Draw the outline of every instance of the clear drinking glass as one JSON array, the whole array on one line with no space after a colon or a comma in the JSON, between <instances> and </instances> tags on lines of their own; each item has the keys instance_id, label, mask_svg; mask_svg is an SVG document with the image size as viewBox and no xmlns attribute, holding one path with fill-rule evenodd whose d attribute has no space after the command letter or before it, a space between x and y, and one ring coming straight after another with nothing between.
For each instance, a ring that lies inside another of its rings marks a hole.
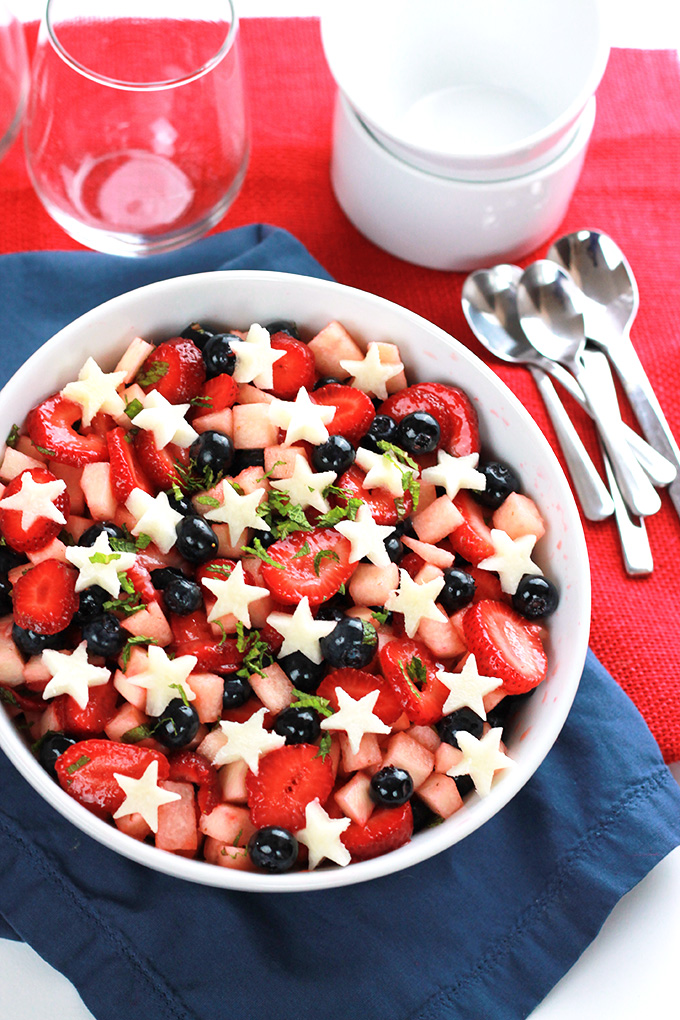
<instances>
[{"instance_id":1,"label":"clear drinking glass","mask_svg":"<svg viewBox=\"0 0 680 1020\"><path fill-rule=\"evenodd\" d=\"M0 0L0 158L2 157L16 136L24 110L28 89L28 61L23 28L4 3Z\"/></svg>"},{"instance_id":2,"label":"clear drinking glass","mask_svg":"<svg viewBox=\"0 0 680 1020\"><path fill-rule=\"evenodd\" d=\"M238 45L238 20L231 0L185 0L174 6L163 0L48 0L34 59L29 100L24 122L27 163L35 190L50 215L71 237L92 248L115 254L137 256L173 250L203 235L222 218L241 187L248 161L249 135Z\"/></svg>"}]
</instances>

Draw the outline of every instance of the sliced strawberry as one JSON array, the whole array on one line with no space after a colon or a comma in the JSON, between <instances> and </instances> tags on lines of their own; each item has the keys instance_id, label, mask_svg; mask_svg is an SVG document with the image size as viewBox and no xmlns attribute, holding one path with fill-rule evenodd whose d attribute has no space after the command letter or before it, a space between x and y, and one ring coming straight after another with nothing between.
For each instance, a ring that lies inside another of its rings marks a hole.
<instances>
[{"instance_id":1,"label":"sliced strawberry","mask_svg":"<svg viewBox=\"0 0 680 1020\"><path fill-rule=\"evenodd\" d=\"M336 407L334 418L326 425L330 435L342 435L355 445L368 429L376 413L375 408L369 396L359 389L346 385L330 383L311 393L311 398L314 403Z\"/></svg>"},{"instance_id":2,"label":"sliced strawberry","mask_svg":"<svg viewBox=\"0 0 680 1020\"><path fill-rule=\"evenodd\" d=\"M239 394L239 388L232 376L223 373L206 381L197 399L195 410L191 417L195 418L207 414L220 411L233 406L237 401Z\"/></svg>"},{"instance_id":3,"label":"sliced strawberry","mask_svg":"<svg viewBox=\"0 0 680 1020\"><path fill-rule=\"evenodd\" d=\"M156 390L169 401L176 404L185 403L199 395L206 379L205 366L200 350L189 340L177 337L162 343L152 352L142 365L136 379L145 391Z\"/></svg>"},{"instance_id":4,"label":"sliced strawberry","mask_svg":"<svg viewBox=\"0 0 680 1020\"><path fill-rule=\"evenodd\" d=\"M448 449L452 432L452 426L446 403L440 394L431 390L429 384L416 384L405 388L390 396L381 404L378 413L392 417L395 421L399 422L408 415L420 411L428 412L436 419L440 426L441 434L438 446L444 449Z\"/></svg>"},{"instance_id":5,"label":"sliced strawberry","mask_svg":"<svg viewBox=\"0 0 680 1020\"><path fill-rule=\"evenodd\" d=\"M199 609L191 613L183 615L169 614L168 618L173 635L173 645L184 645L188 643L209 640L213 635L204 609Z\"/></svg>"},{"instance_id":6,"label":"sliced strawberry","mask_svg":"<svg viewBox=\"0 0 680 1020\"><path fill-rule=\"evenodd\" d=\"M454 550L475 566L484 559L494 555L494 548L491 538L491 532L484 519L483 509L474 499L467 490L461 490L455 498L454 503L463 516L464 520L450 535L449 540Z\"/></svg>"},{"instance_id":7,"label":"sliced strawberry","mask_svg":"<svg viewBox=\"0 0 680 1020\"><path fill-rule=\"evenodd\" d=\"M204 594L213 597L213 593L203 585L204 578L209 578L221 580L226 580L236 566L236 561L224 558L217 558L199 565L196 570L195 580L201 585Z\"/></svg>"},{"instance_id":8,"label":"sliced strawberry","mask_svg":"<svg viewBox=\"0 0 680 1020\"><path fill-rule=\"evenodd\" d=\"M338 711L339 707L336 690L339 686L354 699L358 700L373 691L378 690L379 694L374 710L375 714L385 723L391 726L399 717L403 711L402 705L388 683L382 678L355 668L344 668L333 672L326 676L317 689L316 694L328 700L334 711Z\"/></svg>"},{"instance_id":9,"label":"sliced strawberry","mask_svg":"<svg viewBox=\"0 0 680 1020\"><path fill-rule=\"evenodd\" d=\"M410 514L413 508L411 493L407 491L399 502L386 490L377 488L367 489L362 484L366 474L354 464L339 479L335 484L340 488L348 492L350 497L359 498L367 504L376 523L380 525L394 525ZM334 497L333 502L337 505L346 505L341 497Z\"/></svg>"},{"instance_id":10,"label":"sliced strawberry","mask_svg":"<svg viewBox=\"0 0 680 1020\"><path fill-rule=\"evenodd\" d=\"M301 387L311 391L316 379L315 359L312 351L302 342L283 332L277 332L271 335L271 347L275 350L283 350L285 354L273 364L272 374L273 378L273 386L270 392L279 399L293 400Z\"/></svg>"},{"instance_id":11,"label":"sliced strawberry","mask_svg":"<svg viewBox=\"0 0 680 1020\"><path fill-rule=\"evenodd\" d=\"M421 642L404 638L387 642L380 651L379 655L382 672L411 722L417 725L431 725L441 719L443 706L449 693L447 689L436 676L438 666L427 647Z\"/></svg>"},{"instance_id":12,"label":"sliced strawberry","mask_svg":"<svg viewBox=\"0 0 680 1020\"><path fill-rule=\"evenodd\" d=\"M83 436L98 435L105 439L110 431L117 426L115 420L111 415L102 412L98 412L92 419L88 426L81 425L79 431Z\"/></svg>"},{"instance_id":13,"label":"sliced strawberry","mask_svg":"<svg viewBox=\"0 0 680 1020\"><path fill-rule=\"evenodd\" d=\"M317 605L332 597L349 580L357 564L349 562L351 547L350 541L332 528L319 528L312 531L295 532L286 538L274 542L267 550L268 557L280 566L274 566L268 562L263 562L262 571L264 582L275 597L287 605L299 603L304 596L308 597L310 605ZM306 544L309 550L303 552Z\"/></svg>"},{"instance_id":14,"label":"sliced strawberry","mask_svg":"<svg viewBox=\"0 0 680 1020\"><path fill-rule=\"evenodd\" d=\"M118 697L118 692L111 681L103 685L90 688L88 695L88 702L85 708L81 709L77 702L69 695L62 695L54 699L54 704L58 701L63 701L63 729L70 735L82 739L103 733L104 728L115 714Z\"/></svg>"},{"instance_id":15,"label":"sliced strawberry","mask_svg":"<svg viewBox=\"0 0 680 1020\"><path fill-rule=\"evenodd\" d=\"M413 580L425 564L425 561L413 551L412 551L407 553L399 560L398 565L400 569L405 569Z\"/></svg>"},{"instance_id":16,"label":"sliced strawberry","mask_svg":"<svg viewBox=\"0 0 680 1020\"><path fill-rule=\"evenodd\" d=\"M15 621L20 627L44 635L52 635L64 630L70 623L79 606L79 599L75 592L75 584L78 574L73 567L54 559L47 559L40 562L18 578L14 585L12 594Z\"/></svg>"},{"instance_id":17,"label":"sliced strawberry","mask_svg":"<svg viewBox=\"0 0 680 1020\"><path fill-rule=\"evenodd\" d=\"M150 571L138 557L132 565L127 569L126 573L129 580L145 605L155 601L160 602L159 592L155 588L152 581Z\"/></svg>"},{"instance_id":18,"label":"sliced strawberry","mask_svg":"<svg viewBox=\"0 0 680 1020\"><path fill-rule=\"evenodd\" d=\"M40 517L26 529L22 522L23 514L21 510L0 507L0 529L8 545L16 551L23 552L41 548L52 540L61 530L64 525L45 517ZM24 477L29 474L36 484L45 484L58 481L57 477L46 468L30 468L11 480L2 494L3 499L11 497L22 489ZM54 500L53 504L66 520L70 511L70 498L66 487Z\"/></svg>"},{"instance_id":19,"label":"sliced strawberry","mask_svg":"<svg viewBox=\"0 0 680 1020\"><path fill-rule=\"evenodd\" d=\"M530 690L543 681L547 674L547 658L540 637L528 628L524 619L505 603L488 600L483 600L469 607L463 620L464 635L469 651L475 655L480 673L501 678L503 682L503 691L508 694L520 694Z\"/></svg>"},{"instance_id":20,"label":"sliced strawberry","mask_svg":"<svg viewBox=\"0 0 680 1020\"><path fill-rule=\"evenodd\" d=\"M223 711L221 715L222 720L242 723L248 721L254 714L263 708L262 702L258 698L253 696L248 699L244 704ZM271 730L274 721L274 717L272 713L266 711L264 715L262 724L264 729Z\"/></svg>"},{"instance_id":21,"label":"sliced strawberry","mask_svg":"<svg viewBox=\"0 0 680 1020\"><path fill-rule=\"evenodd\" d=\"M108 460L108 450L106 440L96 432L85 437L75 430L74 424L81 420L82 410L79 404L66 399L59 394L55 394L31 410L26 419L27 432L34 445L50 451L54 460L72 466L81 467L89 463Z\"/></svg>"},{"instance_id":22,"label":"sliced strawberry","mask_svg":"<svg viewBox=\"0 0 680 1020\"><path fill-rule=\"evenodd\" d=\"M413 818L411 806L408 802L399 807L382 807L374 810L364 827L353 821L342 834L341 839L351 855L352 861L367 860L391 851L409 842L413 832Z\"/></svg>"},{"instance_id":23,"label":"sliced strawberry","mask_svg":"<svg viewBox=\"0 0 680 1020\"><path fill-rule=\"evenodd\" d=\"M16 688L0 683L0 702L5 702L8 706L12 706L24 712L42 713L47 709L49 702L43 699L41 695L27 693Z\"/></svg>"},{"instance_id":24,"label":"sliced strawberry","mask_svg":"<svg viewBox=\"0 0 680 1020\"><path fill-rule=\"evenodd\" d=\"M154 490L138 462L132 446L132 442L127 439L128 434L122 427L116 427L107 433L106 437L111 467L111 479L113 491L116 499L121 504L125 502L134 488L139 488L153 495Z\"/></svg>"},{"instance_id":25,"label":"sliced strawberry","mask_svg":"<svg viewBox=\"0 0 680 1020\"><path fill-rule=\"evenodd\" d=\"M440 397L449 415L450 435L445 448L452 454L456 456L464 456L480 451L478 417L475 409L467 395L461 390L456 387L434 382L419 383L421 393L429 392L433 396Z\"/></svg>"},{"instance_id":26,"label":"sliced strawberry","mask_svg":"<svg viewBox=\"0 0 680 1020\"><path fill-rule=\"evenodd\" d=\"M501 586L500 579L497 574L490 571L474 567L470 567L465 569L473 578L475 582L475 589L473 597L473 601L477 602L486 599L490 599L494 601L502 601L509 604L511 601L511 596L503 592Z\"/></svg>"},{"instance_id":27,"label":"sliced strawberry","mask_svg":"<svg viewBox=\"0 0 680 1020\"><path fill-rule=\"evenodd\" d=\"M172 444L161 449L157 447L153 433L148 430L140 430L134 438L134 452L146 476L158 492L172 488L173 484L179 484L181 479L178 462L183 465L188 461L187 452Z\"/></svg>"},{"instance_id":28,"label":"sliced strawberry","mask_svg":"<svg viewBox=\"0 0 680 1020\"><path fill-rule=\"evenodd\" d=\"M250 813L254 824L258 827L273 825L281 826L293 832L304 827L306 805L316 799L323 805L332 791L334 780L330 756L319 757L319 748L313 744L302 743L284 746L265 755L260 759L258 775L248 772L246 783Z\"/></svg>"},{"instance_id":29,"label":"sliced strawberry","mask_svg":"<svg viewBox=\"0 0 680 1020\"><path fill-rule=\"evenodd\" d=\"M209 814L222 800L220 784L217 769L204 756L192 751L183 751L172 755L169 759L169 780L176 782L189 782L198 787L197 794L197 803L201 813Z\"/></svg>"},{"instance_id":30,"label":"sliced strawberry","mask_svg":"<svg viewBox=\"0 0 680 1020\"><path fill-rule=\"evenodd\" d=\"M164 755L151 749L137 745L114 742L106 739L92 739L77 742L58 757L55 767L59 783L68 794L100 817L111 816L123 802L125 795L114 775L118 773L139 779L153 761L158 761L158 780L166 780L169 775L169 765Z\"/></svg>"}]
</instances>

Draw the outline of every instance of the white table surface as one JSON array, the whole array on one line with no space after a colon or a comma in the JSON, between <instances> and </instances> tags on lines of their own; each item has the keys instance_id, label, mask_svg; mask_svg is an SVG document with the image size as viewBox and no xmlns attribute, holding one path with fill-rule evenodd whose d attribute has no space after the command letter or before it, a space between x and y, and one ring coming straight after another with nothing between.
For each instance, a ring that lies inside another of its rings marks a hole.
<instances>
[{"instance_id":1,"label":"white table surface","mask_svg":"<svg viewBox=\"0 0 680 1020\"><path fill-rule=\"evenodd\" d=\"M531 1020L639 1020L649 1017L672 1018L680 1016L680 996L676 977L680 954L680 847L654 868L646 878L618 903L599 934L577 962L531 1015ZM94 1020L73 986L26 945L0 940L0 1020ZM680 49L680 2L676 0L600 0L609 20L611 45L620 47ZM236 0L240 16L318 16L329 0ZM9 7L24 21L40 18L45 0L9 0ZM671 768L680 783L680 764Z\"/></svg>"}]
</instances>

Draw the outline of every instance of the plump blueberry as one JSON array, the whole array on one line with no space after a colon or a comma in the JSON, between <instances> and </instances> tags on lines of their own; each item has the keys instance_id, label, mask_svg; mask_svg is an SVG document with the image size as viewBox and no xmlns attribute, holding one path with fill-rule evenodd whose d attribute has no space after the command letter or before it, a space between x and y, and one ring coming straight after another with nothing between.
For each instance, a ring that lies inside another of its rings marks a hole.
<instances>
[{"instance_id":1,"label":"plump blueberry","mask_svg":"<svg viewBox=\"0 0 680 1020\"><path fill-rule=\"evenodd\" d=\"M371 777L369 792L370 796L377 804L394 807L403 805L410 799L414 791L414 785L412 777L405 769L395 766L386 766Z\"/></svg>"},{"instance_id":2,"label":"plump blueberry","mask_svg":"<svg viewBox=\"0 0 680 1020\"><path fill-rule=\"evenodd\" d=\"M122 628L118 619L110 613L104 613L85 622L82 627L82 636L87 644L87 650L90 654L101 656L105 658L116 658L126 643L128 635Z\"/></svg>"},{"instance_id":3,"label":"plump blueberry","mask_svg":"<svg viewBox=\"0 0 680 1020\"><path fill-rule=\"evenodd\" d=\"M79 595L79 607L73 619L74 623L81 625L88 620L100 615L104 612L104 604L112 599L112 596L104 589L97 585L94 585L83 590Z\"/></svg>"},{"instance_id":4,"label":"plump blueberry","mask_svg":"<svg viewBox=\"0 0 680 1020\"><path fill-rule=\"evenodd\" d=\"M206 430L190 445L190 458L195 462L197 470L201 474L207 471L212 471L214 476L228 472L232 465L234 457L234 448L232 440L225 434L215 430Z\"/></svg>"},{"instance_id":5,"label":"plump blueberry","mask_svg":"<svg viewBox=\"0 0 680 1020\"><path fill-rule=\"evenodd\" d=\"M300 652L293 652L277 660L277 664L282 668L295 688L306 693L314 693L325 675L325 663L317 664Z\"/></svg>"},{"instance_id":6,"label":"plump blueberry","mask_svg":"<svg viewBox=\"0 0 680 1020\"><path fill-rule=\"evenodd\" d=\"M418 537L410 517L407 517L400 521L399 520L395 526L395 532L400 538L406 536L417 539Z\"/></svg>"},{"instance_id":7,"label":"plump blueberry","mask_svg":"<svg viewBox=\"0 0 680 1020\"><path fill-rule=\"evenodd\" d=\"M281 712L276 718L273 728L276 733L285 738L287 744L314 743L321 733L321 717L317 711L309 707L297 707L291 706Z\"/></svg>"},{"instance_id":8,"label":"plump blueberry","mask_svg":"<svg viewBox=\"0 0 680 1020\"><path fill-rule=\"evenodd\" d=\"M470 775L465 774L459 776L453 777L459 793L462 799L474 789L474 783Z\"/></svg>"},{"instance_id":9,"label":"plump blueberry","mask_svg":"<svg viewBox=\"0 0 680 1020\"><path fill-rule=\"evenodd\" d=\"M410 800L413 819L413 834L417 833L428 827L440 817L436 815L428 805L415 794Z\"/></svg>"},{"instance_id":10,"label":"plump blueberry","mask_svg":"<svg viewBox=\"0 0 680 1020\"><path fill-rule=\"evenodd\" d=\"M342 668L351 667L360 669L369 664L375 653L377 645L377 633L374 626L359 618L343 616L330 634L320 640L321 651L328 664L336 668Z\"/></svg>"},{"instance_id":11,"label":"plump blueberry","mask_svg":"<svg viewBox=\"0 0 680 1020\"><path fill-rule=\"evenodd\" d=\"M202 604L202 597L200 585L188 577L182 576L170 581L163 589L163 598L166 606L169 611L178 615L187 615L198 609Z\"/></svg>"},{"instance_id":12,"label":"plump blueberry","mask_svg":"<svg viewBox=\"0 0 680 1020\"><path fill-rule=\"evenodd\" d=\"M335 377L330 376L326 376L319 379L313 386L313 390L317 390L322 388L328 385L342 385L342 380Z\"/></svg>"},{"instance_id":13,"label":"plump blueberry","mask_svg":"<svg viewBox=\"0 0 680 1020\"><path fill-rule=\"evenodd\" d=\"M438 600L447 614L452 615L465 606L469 604L473 597L476 589L475 579L467 572L454 566L446 569L444 573L444 585L439 595Z\"/></svg>"},{"instance_id":14,"label":"plump blueberry","mask_svg":"<svg viewBox=\"0 0 680 1020\"><path fill-rule=\"evenodd\" d=\"M418 455L434 451L440 442L441 430L439 423L435 417L427 412L417 411L405 416L398 425L396 436L395 445L409 453Z\"/></svg>"},{"instance_id":15,"label":"plump blueberry","mask_svg":"<svg viewBox=\"0 0 680 1020\"><path fill-rule=\"evenodd\" d=\"M56 775L55 765L58 757L76 742L75 738L69 736L62 731L48 733L41 742L38 753L38 759L43 768L55 779Z\"/></svg>"},{"instance_id":16,"label":"plump blueberry","mask_svg":"<svg viewBox=\"0 0 680 1020\"><path fill-rule=\"evenodd\" d=\"M190 340L202 351L207 342L213 335L211 332L206 329L198 322L193 322L181 332L180 337Z\"/></svg>"},{"instance_id":17,"label":"plump blueberry","mask_svg":"<svg viewBox=\"0 0 680 1020\"><path fill-rule=\"evenodd\" d=\"M151 581L156 590L163 590L172 582L178 578L187 576L182 571L177 568L171 567L163 567L155 569L150 572Z\"/></svg>"},{"instance_id":18,"label":"plump blueberry","mask_svg":"<svg viewBox=\"0 0 680 1020\"><path fill-rule=\"evenodd\" d=\"M264 327L269 332L270 336L278 332L282 332L287 334L296 339L300 339L299 331L296 323L291 320L279 319L281 320L275 320L269 323Z\"/></svg>"},{"instance_id":19,"label":"plump blueberry","mask_svg":"<svg viewBox=\"0 0 680 1020\"><path fill-rule=\"evenodd\" d=\"M318 472L333 471L338 474L342 474L351 467L355 459L355 450L352 444L342 435L331 435L326 442L313 448L311 457L314 470Z\"/></svg>"},{"instance_id":20,"label":"plump blueberry","mask_svg":"<svg viewBox=\"0 0 680 1020\"><path fill-rule=\"evenodd\" d=\"M338 621L344 617L347 606L347 600L341 596L335 596L320 605L316 614L316 619L326 621L333 620Z\"/></svg>"},{"instance_id":21,"label":"plump blueberry","mask_svg":"<svg viewBox=\"0 0 680 1020\"><path fill-rule=\"evenodd\" d=\"M121 528L109 521L103 521L96 524L87 529L80 537L78 541L78 546L89 547L93 546L100 534L104 532L110 537L120 540L124 540L124 534Z\"/></svg>"},{"instance_id":22,"label":"plump blueberry","mask_svg":"<svg viewBox=\"0 0 680 1020\"><path fill-rule=\"evenodd\" d=\"M0 616L4 616L9 614L12 612L13 606L11 595L12 586L7 576L0 576Z\"/></svg>"},{"instance_id":23,"label":"plump blueberry","mask_svg":"<svg viewBox=\"0 0 680 1020\"><path fill-rule=\"evenodd\" d=\"M254 449L243 449L235 451L231 471L232 475L237 475L241 471L252 466L256 466L264 468L264 451L259 447Z\"/></svg>"},{"instance_id":24,"label":"plump blueberry","mask_svg":"<svg viewBox=\"0 0 680 1020\"><path fill-rule=\"evenodd\" d=\"M184 518L176 527L177 538L176 545L177 552L190 563L196 564L204 562L216 555L219 543L217 536L208 522L198 515L193 514Z\"/></svg>"},{"instance_id":25,"label":"plump blueberry","mask_svg":"<svg viewBox=\"0 0 680 1020\"><path fill-rule=\"evenodd\" d=\"M13 622L12 631L12 638L17 648L28 657L39 654L45 649L54 649L59 650L67 647L69 642L68 631L64 630L52 635L42 635L31 630L22 628L17 624Z\"/></svg>"},{"instance_id":26,"label":"plump blueberry","mask_svg":"<svg viewBox=\"0 0 680 1020\"><path fill-rule=\"evenodd\" d=\"M276 535L272 532L264 532L256 531L255 536L263 548L267 549L277 541Z\"/></svg>"},{"instance_id":27,"label":"plump blueberry","mask_svg":"<svg viewBox=\"0 0 680 1020\"><path fill-rule=\"evenodd\" d=\"M556 587L549 579L541 576L524 575L520 581L516 591L512 598L512 604L517 612L530 619L537 619L551 615L557 608L559 601L559 595Z\"/></svg>"},{"instance_id":28,"label":"plump blueberry","mask_svg":"<svg viewBox=\"0 0 680 1020\"><path fill-rule=\"evenodd\" d=\"M388 415L378 414L373 419L367 431L363 436L361 440L361 445L366 448L375 452L382 452L377 444L381 441L395 444L398 427L397 422Z\"/></svg>"},{"instance_id":29,"label":"plump blueberry","mask_svg":"<svg viewBox=\"0 0 680 1020\"><path fill-rule=\"evenodd\" d=\"M399 536L396 531L389 535L384 541L385 548L391 562L397 563L403 556L405 551Z\"/></svg>"},{"instance_id":30,"label":"plump blueberry","mask_svg":"<svg viewBox=\"0 0 680 1020\"><path fill-rule=\"evenodd\" d=\"M186 705L180 697L170 702L159 718L159 722L154 728L154 737L167 747L173 749L182 747L191 742L196 735L200 724L198 714L192 705Z\"/></svg>"},{"instance_id":31,"label":"plump blueberry","mask_svg":"<svg viewBox=\"0 0 680 1020\"><path fill-rule=\"evenodd\" d=\"M256 831L250 839L248 845L248 849L251 860L255 866L264 870L277 873L284 872L290 869L296 863L298 852L298 843L292 833L285 829L277 826L267 826Z\"/></svg>"},{"instance_id":32,"label":"plump blueberry","mask_svg":"<svg viewBox=\"0 0 680 1020\"><path fill-rule=\"evenodd\" d=\"M223 700L223 710L227 710L239 707L249 700L252 694L252 689L249 681L245 678L234 674L224 679Z\"/></svg>"},{"instance_id":33,"label":"plump blueberry","mask_svg":"<svg viewBox=\"0 0 680 1020\"><path fill-rule=\"evenodd\" d=\"M194 508L188 495L184 494L178 497L176 490L170 488L166 493L170 507L184 516L186 516L194 513Z\"/></svg>"},{"instance_id":34,"label":"plump blueberry","mask_svg":"<svg viewBox=\"0 0 680 1020\"><path fill-rule=\"evenodd\" d=\"M487 721L492 728L505 728L516 713L534 692L536 688L530 690L518 695L507 695L500 700L495 707L487 712Z\"/></svg>"},{"instance_id":35,"label":"plump blueberry","mask_svg":"<svg viewBox=\"0 0 680 1020\"><path fill-rule=\"evenodd\" d=\"M486 489L478 491L471 489L471 493L477 502L491 509L496 509L506 498L511 492L519 492L521 488L520 480L517 474L509 465L499 462L490 462L478 466L478 470L486 476Z\"/></svg>"},{"instance_id":36,"label":"plump blueberry","mask_svg":"<svg viewBox=\"0 0 680 1020\"><path fill-rule=\"evenodd\" d=\"M478 739L482 736L484 720L468 707L464 707L444 717L436 726L441 740L457 748L459 747L456 737L458 731L464 730L470 733Z\"/></svg>"},{"instance_id":37,"label":"plump blueberry","mask_svg":"<svg viewBox=\"0 0 680 1020\"><path fill-rule=\"evenodd\" d=\"M206 341L202 351L207 377L211 378L221 374L233 375L236 364L236 356L231 346L232 341L239 341L241 338L234 334L215 334Z\"/></svg>"}]
</instances>

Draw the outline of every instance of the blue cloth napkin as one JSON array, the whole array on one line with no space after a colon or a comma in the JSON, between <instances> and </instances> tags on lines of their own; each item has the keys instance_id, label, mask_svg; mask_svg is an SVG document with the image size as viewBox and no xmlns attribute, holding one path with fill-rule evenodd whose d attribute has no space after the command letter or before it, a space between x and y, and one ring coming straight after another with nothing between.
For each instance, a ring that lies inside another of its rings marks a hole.
<instances>
[{"instance_id":1,"label":"blue cloth napkin","mask_svg":"<svg viewBox=\"0 0 680 1020\"><path fill-rule=\"evenodd\" d=\"M250 1020L355 1020L513 1020L526 1017L591 942L616 902L680 841L680 793L648 729L632 703L591 654L572 711L551 753L524 790L497 816L457 846L394 876L343 889L291 895L246 894L206 888L172 879L117 856L77 830L40 798L0 754L0 934L24 940L73 982L97 1020L210 1020L227 1016ZM281 230L256 226L214 236L180 252L135 263L92 253L33 253L0 258L0 294L4 331L1 371L8 374L39 344L67 322L96 303L141 284L169 276L221 268L264 268L327 276L296 240Z\"/></svg>"}]
</instances>

